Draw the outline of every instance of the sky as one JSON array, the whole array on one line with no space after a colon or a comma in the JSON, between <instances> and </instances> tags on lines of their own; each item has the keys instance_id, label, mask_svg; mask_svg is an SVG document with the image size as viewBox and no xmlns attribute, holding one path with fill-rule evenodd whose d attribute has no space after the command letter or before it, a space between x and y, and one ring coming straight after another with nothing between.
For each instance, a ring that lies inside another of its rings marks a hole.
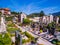
<instances>
[{"instance_id":1,"label":"sky","mask_svg":"<svg viewBox=\"0 0 60 45\"><path fill-rule=\"evenodd\" d=\"M21 12L25 12L23 13L29 14L37 12L37 13L41 11L42 10L43 10L45 14L53 13L56 12L60 11L60 0L0 0L0 8L8 8L12 11Z\"/></svg>"}]
</instances>

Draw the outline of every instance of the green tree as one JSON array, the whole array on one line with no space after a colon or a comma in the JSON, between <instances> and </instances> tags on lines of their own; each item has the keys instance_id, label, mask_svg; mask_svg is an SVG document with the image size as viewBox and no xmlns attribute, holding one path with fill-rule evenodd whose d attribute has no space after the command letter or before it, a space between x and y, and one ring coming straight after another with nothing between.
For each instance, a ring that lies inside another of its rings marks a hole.
<instances>
[{"instance_id":1,"label":"green tree","mask_svg":"<svg viewBox=\"0 0 60 45\"><path fill-rule=\"evenodd\" d=\"M49 27L53 27L55 24L55 22L50 23L48 25Z\"/></svg>"},{"instance_id":2,"label":"green tree","mask_svg":"<svg viewBox=\"0 0 60 45\"><path fill-rule=\"evenodd\" d=\"M59 24L60 22L60 15L59 17Z\"/></svg>"},{"instance_id":3,"label":"green tree","mask_svg":"<svg viewBox=\"0 0 60 45\"><path fill-rule=\"evenodd\" d=\"M18 12L13 11L12 13L11 11L11 14L15 14L16 15L20 13Z\"/></svg>"},{"instance_id":4,"label":"green tree","mask_svg":"<svg viewBox=\"0 0 60 45\"><path fill-rule=\"evenodd\" d=\"M28 19L24 19L23 22L23 24L30 24L31 21L32 23L32 21Z\"/></svg>"},{"instance_id":5,"label":"green tree","mask_svg":"<svg viewBox=\"0 0 60 45\"><path fill-rule=\"evenodd\" d=\"M7 33L5 34L0 34L0 45L11 45L12 42L11 41L10 35ZM4 35L4 36L3 37L3 35Z\"/></svg>"},{"instance_id":6,"label":"green tree","mask_svg":"<svg viewBox=\"0 0 60 45\"><path fill-rule=\"evenodd\" d=\"M2 14L0 11L0 16Z\"/></svg>"},{"instance_id":7,"label":"green tree","mask_svg":"<svg viewBox=\"0 0 60 45\"><path fill-rule=\"evenodd\" d=\"M41 11L39 15L40 17L45 15L43 11Z\"/></svg>"},{"instance_id":8,"label":"green tree","mask_svg":"<svg viewBox=\"0 0 60 45\"><path fill-rule=\"evenodd\" d=\"M12 21L13 17L14 16L9 16L11 17L5 17L6 21Z\"/></svg>"},{"instance_id":9,"label":"green tree","mask_svg":"<svg viewBox=\"0 0 60 45\"><path fill-rule=\"evenodd\" d=\"M20 29L13 27L7 27L7 31L11 33L11 32L15 32L15 31Z\"/></svg>"}]
</instances>

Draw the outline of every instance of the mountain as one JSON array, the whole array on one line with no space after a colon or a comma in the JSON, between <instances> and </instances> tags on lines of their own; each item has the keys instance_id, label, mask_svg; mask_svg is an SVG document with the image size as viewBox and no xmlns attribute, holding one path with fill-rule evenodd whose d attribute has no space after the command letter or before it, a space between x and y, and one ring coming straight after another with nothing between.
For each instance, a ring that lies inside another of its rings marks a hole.
<instances>
[{"instance_id":1,"label":"mountain","mask_svg":"<svg viewBox=\"0 0 60 45\"><path fill-rule=\"evenodd\" d=\"M36 17L40 17L45 15L44 11L42 11L38 13L33 13L28 15L28 17L33 17L31 18Z\"/></svg>"},{"instance_id":2,"label":"mountain","mask_svg":"<svg viewBox=\"0 0 60 45\"><path fill-rule=\"evenodd\" d=\"M33 13L26 16L33 18L34 17L38 17L39 15L39 13Z\"/></svg>"},{"instance_id":3,"label":"mountain","mask_svg":"<svg viewBox=\"0 0 60 45\"><path fill-rule=\"evenodd\" d=\"M60 12L56 12L51 15L55 16L60 16Z\"/></svg>"}]
</instances>

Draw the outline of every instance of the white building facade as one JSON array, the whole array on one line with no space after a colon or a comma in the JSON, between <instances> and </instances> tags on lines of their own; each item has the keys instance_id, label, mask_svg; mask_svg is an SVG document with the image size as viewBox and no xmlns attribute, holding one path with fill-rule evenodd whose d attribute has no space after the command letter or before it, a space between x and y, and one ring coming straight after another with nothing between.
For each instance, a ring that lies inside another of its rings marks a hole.
<instances>
[{"instance_id":1,"label":"white building facade","mask_svg":"<svg viewBox=\"0 0 60 45\"><path fill-rule=\"evenodd\" d=\"M23 20L27 18L27 15L24 13L20 13L18 16L18 22L24 23L23 22Z\"/></svg>"},{"instance_id":2,"label":"white building facade","mask_svg":"<svg viewBox=\"0 0 60 45\"><path fill-rule=\"evenodd\" d=\"M53 15L50 15L50 23L53 22Z\"/></svg>"},{"instance_id":3,"label":"white building facade","mask_svg":"<svg viewBox=\"0 0 60 45\"><path fill-rule=\"evenodd\" d=\"M3 14L6 15L10 15L11 13L10 9L6 8L0 8L0 12L4 11L3 12Z\"/></svg>"},{"instance_id":4,"label":"white building facade","mask_svg":"<svg viewBox=\"0 0 60 45\"><path fill-rule=\"evenodd\" d=\"M54 16L53 15L49 15L49 16L38 17L30 18L30 20L32 20L34 22L40 22L46 24L50 24L48 23L54 22L54 20L54 18L56 23L58 24L59 18L58 16L57 18L57 15L55 19Z\"/></svg>"},{"instance_id":5,"label":"white building facade","mask_svg":"<svg viewBox=\"0 0 60 45\"><path fill-rule=\"evenodd\" d=\"M59 21L59 17L57 17L56 22L58 25Z\"/></svg>"},{"instance_id":6,"label":"white building facade","mask_svg":"<svg viewBox=\"0 0 60 45\"><path fill-rule=\"evenodd\" d=\"M35 17L33 18L29 18L29 20L32 20L34 22L39 22L40 17Z\"/></svg>"},{"instance_id":7,"label":"white building facade","mask_svg":"<svg viewBox=\"0 0 60 45\"><path fill-rule=\"evenodd\" d=\"M23 20L27 18L26 14L22 13L21 16L21 23L23 23Z\"/></svg>"},{"instance_id":8,"label":"white building facade","mask_svg":"<svg viewBox=\"0 0 60 45\"><path fill-rule=\"evenodd\" d=\"M49 15L51 16L43 16L41 20L42 22L43 23L48 24L52 22L53 22L53 15Z\"/></svg>"}]
</instances>

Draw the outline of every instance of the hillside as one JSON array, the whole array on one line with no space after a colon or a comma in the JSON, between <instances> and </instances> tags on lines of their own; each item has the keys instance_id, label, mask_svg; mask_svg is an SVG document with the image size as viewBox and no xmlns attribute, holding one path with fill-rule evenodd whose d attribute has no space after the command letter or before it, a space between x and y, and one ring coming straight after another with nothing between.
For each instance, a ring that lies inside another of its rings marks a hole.
<instances>
[{"instance_id":1,"label":"hillside","mask_svg":"<svg viewBox=\"0 0 60 45\"><path fill-rule=\"evenodd\" d=\"M36 17L40 17L45 15L46 14L42 11L38 13L33 13L28 15L28 17L33 17L31 18Z\"/></svg>"},{"instance_id":2,"label":"hillside","mask_svg":"<svg viewBox=\"0 0 60 45\"><path fill-rule=\"evenodd\" d=\"M56 12L51 15L57 16L60 16L60 12Z\"/></svg>"},{"instance_id":3,"label":"hillside","mask_svg":"<svg viewBox=\"0 0 60 45\"><path fill-rule=\"evenodd\" d=\"M34 17L38 17L39 15L39 13L33 13L26 16L33 18Z\"/></svg>"}]
</instances>

